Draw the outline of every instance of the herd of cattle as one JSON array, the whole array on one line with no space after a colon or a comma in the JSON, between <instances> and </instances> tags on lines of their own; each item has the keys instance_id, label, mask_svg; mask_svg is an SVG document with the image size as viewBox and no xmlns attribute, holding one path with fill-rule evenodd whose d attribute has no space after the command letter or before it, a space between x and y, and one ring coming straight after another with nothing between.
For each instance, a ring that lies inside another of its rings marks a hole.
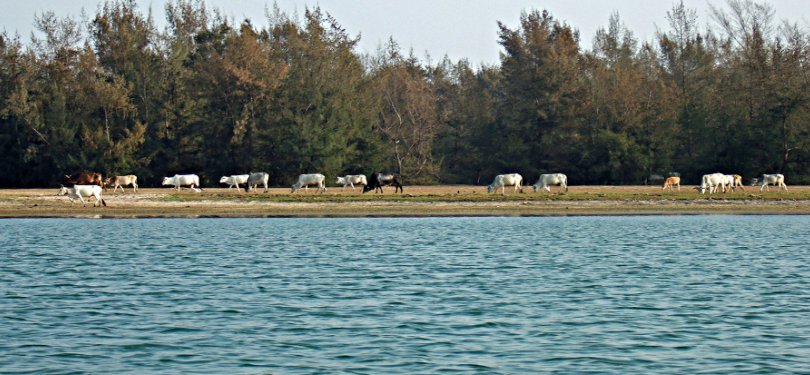
<instances>
[{"instance_id":1,"label":"herd of cattle","mask_svg":"<svg viewBox=\"0 0 810 375\"><path fill-rule=\"evenodd\" d=\"M57 195L67 195L71 202L78 200L86 206L84 198L95 197L94 208L98 203L107 206L101 196L102 191L112 185L115 193L118 188L131 187L135 193L138 189L137 176L133 175L116 176L103 179L101 174L83 172L74 177L66 175L66 182L74 186L68 187L62 185ZM372 190L382 192L382 186L395 186L395 192L404 192L400 179L395 174L374 173L368 178L363 174L337 177L336 184L342 185L344 190L348 185L355 191L355 185L363 185L363 194ZM702 175L701 184L694 188L702 194L707 193L734 191L738 188L744 190L741 176L736 174L728 175L720 173ZM262 172L252 172L248 174L222 176L219 183L228 185L229 190L234 187L240 190L240 183L246 191L257 190L260 184L268 193L269 174ZM551 192L551 186L559 186L561 192L568 192L568 179L564 173L552 173L542 174L532 187L534 192L541 190ZM522 191L523 177L517 173L497 175L486 191L491 193L500 189L504 195L507 187L513 188L513 192ZM300 174L297 180L291 187L291 194L303 188L307 192L309 187L315 187L319 193L327 191L326 178L323 174ZM172 177L163 177L162 186L173 186L178 192L182 186L197 192L201 192L200 177L195 174L179 174ZM753 184L761 184L760 191L774 184L779 192L783 188L787 192L784 174L764 174L761 179L755 179ZM680 191L680 176L672 176L665 179L661 190L669 189L672 193L676 187Z\"/></svg>"}]
</instances>

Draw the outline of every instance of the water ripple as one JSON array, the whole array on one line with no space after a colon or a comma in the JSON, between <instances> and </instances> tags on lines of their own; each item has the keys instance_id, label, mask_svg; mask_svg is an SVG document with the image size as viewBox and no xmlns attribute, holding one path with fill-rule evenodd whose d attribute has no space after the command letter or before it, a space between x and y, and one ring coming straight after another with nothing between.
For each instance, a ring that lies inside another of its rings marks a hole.
<instances>
[{"instance_id":1,"label":"water ripple","mask_svg":"<svg viewBox=\"0 0 810 375\"><path fill-rule=\"evenodd\" d=\"M810 248L809 216L698 216L668 217L321 219L183 219L126 220L30 219L0 221L0 363L1 373L448 373L671 373L810 372Z\"/></svg>"}]
</instances>

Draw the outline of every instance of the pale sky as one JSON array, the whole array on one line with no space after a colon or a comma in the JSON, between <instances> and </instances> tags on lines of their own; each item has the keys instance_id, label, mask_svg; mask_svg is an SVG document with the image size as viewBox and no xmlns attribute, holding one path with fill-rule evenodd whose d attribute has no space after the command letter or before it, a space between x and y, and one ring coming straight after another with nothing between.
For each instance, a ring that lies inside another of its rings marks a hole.
<instances>
[{"instance_id":1,"label":"pale sky","mask_svg":"<svg viewBox=\"0 0 810 375\"><path fill-rule=\"evenodd\" d=\"M434 62L447 55L453 62L466 57L473 65L498 63L501 49L497 42L497 21L501 21L513 29L517 28L521 11L548 9L556 19L564 21L580 31L583 49L590 49L592 39L599 27L606 27L610 13L617 11L622 21L641 42L654 38L656 27L667 30L666 14L678 0L547 0L543 1L509 0L276 0L279 8L289 14L303 14L304 8L320 5L321 9L335 17L351 36L362 34L358 52L372 52L391 37L406 51L412 49L417 57L424 58L428 53ZM46 10L52 10L60 17L69 16L77 18L83 9L90 18L102 0L0 0L0 30L5 30L10 34L19 33L24 41L30 40L34 15ZM273 6L273 0L205 0L206 6L218 8L237 22L249 17L255 26L267 26L264 9ZM797 23L804 29L810 28L810 0L769 0L776 11L776 18ZM725 8L725 0L684 0L685 5L697 11L699 24L703 28L710 23L709 4ZM151 6L157 26L163 30L165 0L137 0L144 15Z\"/></svg>"}]
</instances>

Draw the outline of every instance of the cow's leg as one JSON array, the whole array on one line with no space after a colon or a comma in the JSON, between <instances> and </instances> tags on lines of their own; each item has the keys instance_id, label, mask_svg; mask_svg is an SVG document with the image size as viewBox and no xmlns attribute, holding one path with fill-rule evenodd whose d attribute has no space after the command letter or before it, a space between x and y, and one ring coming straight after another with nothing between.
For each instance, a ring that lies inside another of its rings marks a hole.
<instances>
[{"instance_id":1,"label":"cow's leg","mask_svg":"<svg viewBox=\"0 0 810 375\"><path fill-rule=\"evenodd\" d=\"M85 206L86 208L86 203L82 196L79 193L78 197L84 208Z\"/></svg>"},{"instance_id":2,"label":"cow's leg","mask_svg":"<svg viewBox=\"0 0 810 375\"><path fill-rule=\"evenodd\" d=\"M137 193L138 186L136 182L135 182L132 183L133 189L134 194L136 191ZM122 188L123 190L123 187Z\"/></svg>"}]
</instances>

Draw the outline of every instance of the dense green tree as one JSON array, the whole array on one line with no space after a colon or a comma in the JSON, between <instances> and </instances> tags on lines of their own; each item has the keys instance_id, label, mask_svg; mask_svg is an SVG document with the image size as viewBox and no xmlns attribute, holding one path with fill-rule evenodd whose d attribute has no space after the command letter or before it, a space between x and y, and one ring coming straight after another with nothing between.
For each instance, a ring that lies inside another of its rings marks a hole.
<instances>
[{"instance_id":1,"label":"dense green tree","mask_svg":"<svg viewBox=\"0 0 810 375\"><path fill-rule=\"evenodd\" d=\"M282 181L292 182L297 174L318 172L332 176L345 172L360 172L363 167L364 153L370 150L369 136L372 125L367 101L362 93L365 84L364 69L361 59L353 51L358 39L350 37L332 17L317 8L305 11L303 24L299 25L282 15L275 15L276 22L270 32L271 44L278 57L289 67L268 116L269 126L263 134L265 139L271 141L264 146L273 152L272 162L276 164Z\"/></svg>"},{"instance_id":2,"label":"dense green tree","mask_svg":"<svg viewBox=\"0 0 810 375\"><path fill-rule=\"evenodd\" d=\"M494 67L483 67L476 71L470 66L468 61L463 60L455 64L445 59L437 70L441 74L434 74L434 81L438 87L438 105L443 125L437 137L436 154L442 169L442 180L453 181L468 181L479 185L488 177L482 176L491 165L491 160L488 156L489 150L485 149L489 142L490 136L489 132L493 129L499 71Z\"/></svg>"},{"instance_id":3,"label":"dense green tree","mask_svg":"<svg viewBox=\"0 0 810 375\"><path fill-rule=\"evenodd\" d=\"M520 28L513 30L500 23L499 41L505 51L501 60L500 100L497 110L497 130L492 133L491 157L499 163L498 169L503 171L512 170L524 173L524 178L553 170L567 170L570 153L581 145L577 132L578 126L581 122L577 111L584 87L580 72L579 36L577 32L569 26L554 19L550 13L534 11L522 15Z\"/></svg>"},{"instance_id":4,"label":"dense green tree","mask_svg":"<svg viewBox=\"0 0 810 375\"><path fill-rule=\"evenodd\" d=\"M234 22L200 0L171 0L165 7L167 27L159 31L133 0L106 0L87 23L45 12L35 17L36 34L29 44L5 33L0 35L0 163L9 167L0 178L0 186L52 186L61 182L64 174L86 171L138 174L146 186L159 184L160 177L177 173L198 173L206 185L214 184L220 175L261 170L270 172L273 185L288 185L299 173L320 172L332 177L344 173L396 172L405 176L407 183L487 183L496 173L519 172L530 182L541 172L567 172L572 183L639 183L652 174L680 172L688 183L705 173L718 171L752 176L781 171L793 182L810 182L810 32L792 23L776 23L771 6L747 0L730 0L711 11L711 29L700 30L697 13L678 2L667 15L669 24L650 41L638 41L615 13L595 35L592 49L580 49L578 31L544 11L526 11L514 29L501 23L496 38L502 49L500 65L472 67L467 60L426 62L402 50L393 39L374 54L358 53L359 36L349 36L336 19L316 6L295 20L275 6L268 11L267 26L258 27L249 21Z\"/></svg>"},{"instance_id":5,"label":"dense green tree","mask_svg":"<svg viewBox=\"0 0 810 375\"><path fill-rule=\"evenodd\" d=\"M681 1L667 15L670 29L657 35L662 83L672 89L672 97L660 104L671 106L677 115L677 128L673 129L673 137L677 140L671 167L682 172L683 177L695 179L701 174L718 169L716 154L712 151L718 149L714 139L707 137L712 133L708 121L716 93L713 90L717 81L717 75L715 71L715 55L709 45L714 38L699 34L697 27L697 16L695 11L688 9Z\"/></svg>"}]
</instances>

